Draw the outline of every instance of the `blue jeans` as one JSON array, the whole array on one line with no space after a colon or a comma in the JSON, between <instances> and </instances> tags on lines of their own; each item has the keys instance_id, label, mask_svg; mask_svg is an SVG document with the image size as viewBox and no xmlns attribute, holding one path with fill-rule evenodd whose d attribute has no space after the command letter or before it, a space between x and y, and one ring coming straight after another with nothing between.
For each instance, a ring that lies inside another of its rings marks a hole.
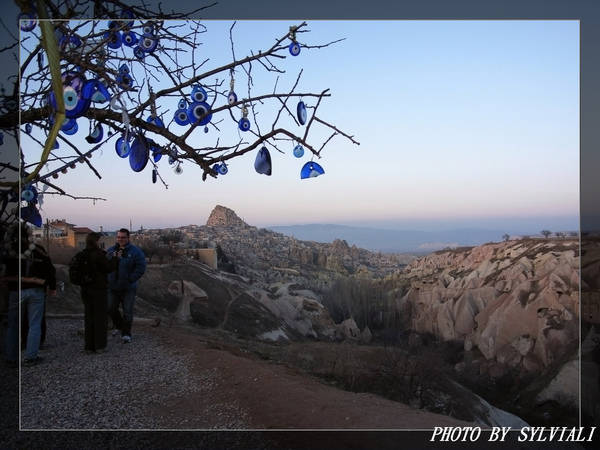
<instances>
[{"instance_id":1,"label":"blue jeans","mask_svg":"<svg viewBox=\"0 0 600 450\"><path fill-rule=\"evenodd\" d=\"M41 326L44 310L45 292L43 288L21 289L20 301L18 291L11 291L9 295L8 326L6 347L6 359L12 361L16 361L19 354L19 338L20 334L19 329L19 312L21 309L21 314L27 314L29 329L27 337L27 346L25 352L25 359L35 359L38 353L41 336Z\"/></svg>"},{"instance_id":2,"label":"blue jeans","mask_svg":"<svg viewBox=\"0 0 600 450\"><path fill-rule=\"evenodd\" d=\"M136 295L136 288L120 290L114 290L109 288L108 293L108 314L111 318L116 329L120 329L123 336L131 336L131 329L133 318L134 303ZM123 313L121 316L119 309L120 304L122 307Z\"/></svg>"}]
</instances>

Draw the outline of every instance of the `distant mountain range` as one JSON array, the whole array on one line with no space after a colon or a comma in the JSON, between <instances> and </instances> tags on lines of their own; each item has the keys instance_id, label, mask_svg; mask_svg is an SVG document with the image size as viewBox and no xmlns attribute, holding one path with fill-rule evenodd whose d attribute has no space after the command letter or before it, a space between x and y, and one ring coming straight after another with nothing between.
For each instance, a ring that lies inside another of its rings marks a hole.
<instances>
[{"instance_id":1,"label":"distant mountain range","mask_svg":"<svg viewBox=\"0 0 600 450\"><path fill-rule=\"evenodd\" d=\"M285 235L294 237L300 240L328 243L336 239L345 240L350 246L354 245L372 251L378 251L396 253L427 253L449 247L475 246L491 242L501 242L505 234L513 235L503 230L462 229L434 232L403 230L392 230L362 227L357 227L329 224L309 224L307 225L275 226L266 228Z\"/></svg>"}]
</instances>

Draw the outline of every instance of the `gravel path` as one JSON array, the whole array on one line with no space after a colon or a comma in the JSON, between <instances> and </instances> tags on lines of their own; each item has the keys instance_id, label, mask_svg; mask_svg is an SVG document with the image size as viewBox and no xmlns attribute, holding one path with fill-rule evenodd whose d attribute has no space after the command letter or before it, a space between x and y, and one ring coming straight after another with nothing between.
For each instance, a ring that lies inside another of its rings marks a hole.
<instances>
[{"instance_id":1,"label":"gravel path","mask_svg":"<svg viewBox=\"0 0 600 450\"><path fill-rule=\"evenodd\" d=\"M244 420L244 413L233 404L210 405L201 416L195 415L185 418L185 412L173 408L184 398L193 398L201 402L211 398L215 382L215 369L208 368L199 373L191 370L193 356L192 349L164 347L146 327L134 326L132 344L123 344L119 337L108 336L108 352L101 354L85 354L83 347L83 324L78 320L49 319L47 345L39 353L44 359L38 366L21 368L21 428L25 430L65 430L118 429L123 430L158 429L243 429L248 427Z\"/></svg>"}]
</instances>

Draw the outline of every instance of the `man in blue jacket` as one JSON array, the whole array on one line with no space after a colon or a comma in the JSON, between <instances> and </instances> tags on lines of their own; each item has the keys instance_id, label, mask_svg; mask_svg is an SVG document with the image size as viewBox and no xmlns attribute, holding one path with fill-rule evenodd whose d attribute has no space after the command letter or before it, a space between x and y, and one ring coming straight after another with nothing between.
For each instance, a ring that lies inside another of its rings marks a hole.
<instances>
[{"instance_id":1,"label":"man in blue jacket","mask_svg":"<svg viewBox=\"0 0 600 450\"><path fill-rule=\"evenodd\" d=\"M116 329L113 336L120 332L123 343L131 343L131 329L133 318L134 303L139 279L144 275L146 268L145 256L143 251L129 242L130 233L128 229L122 228L117 233L117 243L107 250L107 256L116 269L108 275L109 288L108 293L108 313L111 318ZM122 305L123 315L119 310L119 305Z\"/></svg>"}]
</instances>

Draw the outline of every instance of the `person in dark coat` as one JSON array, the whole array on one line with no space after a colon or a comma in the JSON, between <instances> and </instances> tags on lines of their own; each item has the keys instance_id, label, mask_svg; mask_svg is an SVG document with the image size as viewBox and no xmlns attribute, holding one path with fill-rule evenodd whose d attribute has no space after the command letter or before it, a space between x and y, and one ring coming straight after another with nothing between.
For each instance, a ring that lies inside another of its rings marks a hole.
<instances>
[{"instance_id":1,"label":"person in dark coat","mask_svg":"<svg viewBox=\"0 0 600 450\"><path fill-rule=\"evenodd\" d=\"M108 326L107 320L108 312L108 286L107 275L115 269L109 261L104 250L100 248L99 243L101 237L100 233L92 232L86 236L86 246L84 251L89 253L90 261L91 283L81 286L81 297L84 304L84 322L85 326L84 335L84 348L86 353L102 353L106 351Z\"/></svg>"}]
</instances>

